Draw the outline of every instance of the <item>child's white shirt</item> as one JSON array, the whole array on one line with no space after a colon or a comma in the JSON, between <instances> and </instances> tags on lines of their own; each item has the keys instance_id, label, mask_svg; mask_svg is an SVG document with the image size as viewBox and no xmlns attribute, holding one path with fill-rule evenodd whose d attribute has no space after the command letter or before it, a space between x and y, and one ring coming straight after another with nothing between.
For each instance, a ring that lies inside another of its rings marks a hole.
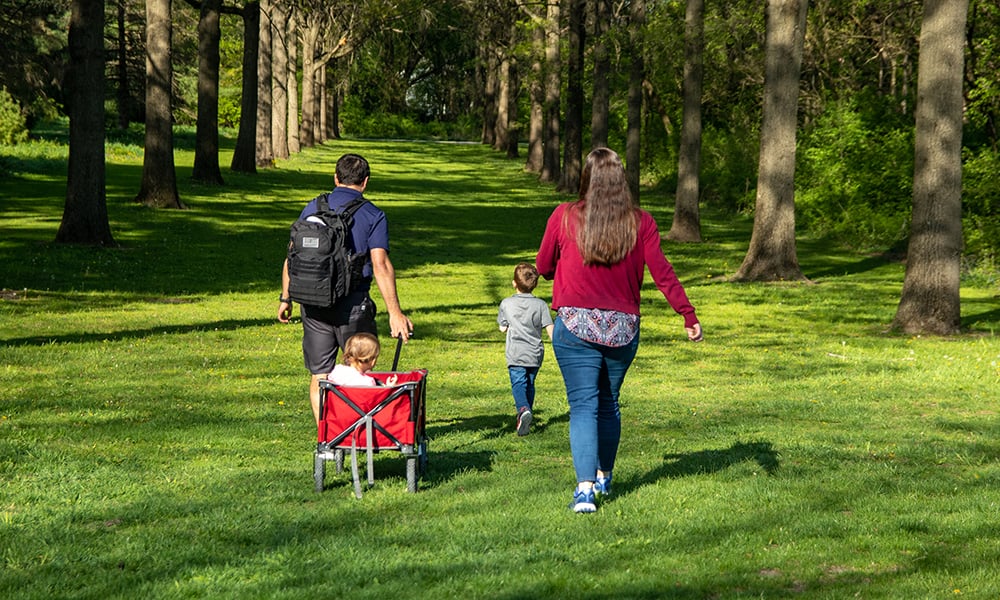
<instances>
[{"instance_id":1,"label":"child's white shirt","mask_svg":"<svg viewBox=\"0 0 1000 600\"><path fill-rule=\"evenodd\" d=\"M337 385L344 386L376 386L378 382L372 377L361 373L352 367L344 364L337 364L329 375L328 380Z\"/></svg>"}]
</instances>

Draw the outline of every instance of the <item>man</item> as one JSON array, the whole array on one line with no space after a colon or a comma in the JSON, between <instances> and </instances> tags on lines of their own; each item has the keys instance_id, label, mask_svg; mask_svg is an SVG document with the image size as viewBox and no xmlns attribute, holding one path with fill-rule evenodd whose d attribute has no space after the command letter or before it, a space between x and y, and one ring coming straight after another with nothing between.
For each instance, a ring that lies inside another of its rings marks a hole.
<instances>
[{"instance_id":1,"label":"man","mask_svg":"<svg viewBox=\"0 0 1000 600\"><path fill-rule=\"evenodd\" d=\"M362 281L353 292L329 308L300 304L303 329L303 353L305 365L311 374L310 400L314 416L318 424L320 395L319 381L332 371L335 366L338 352L352 335L361 331L377 335L376 307L369 294L372 278L376 282L388 313L391 337L401 337L405 343L412 333L413 324L402 312L398 300L394 269L388 255L389 248L388 227L384 212L369 202L365 202L354 215L351 232L352 252L367 253L369 258L364 267ZM338 160L335 171L335 189L327 196L330 210L338 211L363 194L370 176L370 166L364 158L356 154L346 154ZM292 306L289 296L288 262L286 257L282 271L282 291L279 299L278 320L284 324L290 321ZM299 219L305 219L319 210L315 198L301 212Z\"/></svg>"}]
</instances>

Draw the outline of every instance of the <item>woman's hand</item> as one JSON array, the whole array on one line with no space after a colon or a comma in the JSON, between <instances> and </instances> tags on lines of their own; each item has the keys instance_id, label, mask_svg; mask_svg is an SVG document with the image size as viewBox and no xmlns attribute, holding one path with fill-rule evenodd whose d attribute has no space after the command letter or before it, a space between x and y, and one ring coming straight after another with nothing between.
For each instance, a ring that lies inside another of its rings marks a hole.
<instances>
[{"instance_id":1,"label":"woman's hand","mask_svg":"<svg viewBox=\"0 0 1000 600\"><path fill-rule=\"evenodd\" d=\"M686 327L685 330L687 334L689 340L693 342L698 342L703 341L703 335L702 328L700 323L696 323L691 327Z\"/></svg>"}]
</instances>

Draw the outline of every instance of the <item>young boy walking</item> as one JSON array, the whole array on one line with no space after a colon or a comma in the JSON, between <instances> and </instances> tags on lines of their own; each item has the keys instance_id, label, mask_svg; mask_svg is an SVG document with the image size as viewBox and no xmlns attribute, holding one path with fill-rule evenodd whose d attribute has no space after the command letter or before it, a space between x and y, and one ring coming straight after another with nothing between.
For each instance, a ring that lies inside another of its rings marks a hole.
<instances>
[{"instance_id":1,"label":"young boy walking","mask_svg":"<svg viewBox=\"0 0 1000 600\"><path fill-rule=\"evenodd\" d=\"M553 329L553 322L547 303L531 294L537 285L539 275L537 269L531 264L523 262L515 266L513 283L516 293L500 302L497 321L500 331L506 333L505 353L517 415L516 428L518 436L526 436L530 431L535 393L535 380L543 359L542 329L547 330L551 340Z\"/></svg>"}]
</instances>

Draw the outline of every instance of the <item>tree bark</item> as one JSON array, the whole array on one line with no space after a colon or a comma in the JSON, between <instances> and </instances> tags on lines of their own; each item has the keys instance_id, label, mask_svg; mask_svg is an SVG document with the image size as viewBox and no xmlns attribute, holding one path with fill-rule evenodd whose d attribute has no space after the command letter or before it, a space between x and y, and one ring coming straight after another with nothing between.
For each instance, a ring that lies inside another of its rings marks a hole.
<instances>
[{"instance_id":1,"label":"tree bark","mask_svg":"<svg viewBox=\"0 0 1000 600\"><path fill-rule=\"evenodd\" d=\"M325 62L321 64L317 64L316 75L316 87L317 93L315 103L316 113L316 117L314 121L314 137L317 143L321 143L326 140L327 112L328 91L327 86L327 80L328 64Z\"/></svg>"},{"instance_id":2,"label":"tree bark","mask_svg":"<svg viewBox=\"0 0 1000 600\"><path fill-rule=\"evenodd\" d=\"M60 243L71 243L101 246L115 246L110 228L106 202L104 111L104 0L72 0L69 33L69 68L68 72L69 94L70 130L67 187L63 216L55 240Z\"/></svg>"},{"instance_id":3,"label":"tree bark","mask_svg":"<svg viewBox=\"0 0 1000 600\"><path fill-rule=\"evenodd\" d=\"M339 82L334 84L329 93L330 102L329 103L328 130L328 139L342 139L340 127L340 112L342 91Z\"/></svg>"},{"instance_id":4,"label":"tree bark","mask_svg":"<svg viewBox=\"0 0 1000 600\"><path fill-rule=\"evenodd\" d=\"M315 105L315 58L317 43L320 34L318 21L317 23L314 16L312 21L308 22L302 34L302 73L301 118L299 130L300 146L309 147L315 145L314 128L314 122L316 118Z\"/></svg>"},{"instance_id":5,"label":"tree bark","mask_svg":"<svg viewBox=\"0 0 1000 600\"><path fill-rule=\"evenodd\" d=\"M545 123L543 149L543 163L539 178L542 182L558 182L561 176L560 163L560 130L561 72L560 49L560 0L547 0L546 12L545 53L545 94L544 117Z\"/></svg>"},{"instance_id":6,"label":"tree bark","mask_svg":"<svg viewBox=\"0 0 1000 600\"><path fill-rule=\"evenodd\" d=\"M116 99L118 114L118 127L122 130L127 130L131 121L131 99L128 70L127 66L128 50L126 31L126 11L125 0L116 0L116 6L117 46L116 51L116 76L117 82Z\"/></svg>"},{"instance_id":7,"label":"tree bark","mask_svg":"<svg viewBox=\"0 0 1000 600\"><path fill-rule=\"evenodd\" d=\"M968 14L969 0L925 0L920 39L916 111L915 162L912 217L905 275L901 299L893 323L894 328L909 334L927 334L948 335L958 333L960 326L960 265L963 241L961 217L963 84L965 26Z\"/></svg>"},{"instance_id":8,"label":"tree bark","mask_svg":"<svg viewBox=\"0 0 1000 600\"><path fill-rule=\"evenodd\" d=\"M276 3L272 8L271 29L273 74L271 91L272 119L271 130L272 154L275 159L287 159L289 155L287 134L288 118L287 72L288 68L287 29L288 14L282 6Z\"/></svg>"},{"instance_id":9,"label":"tree bark","mask_svg":"<svg viewBox=\"0 0 1000 600\"><path fill-rule=\"evenodd\" d=\"M527 157L524 169L528 172L536 173L541 171L543 160L543 128L544 108L543 66L545 35L545 31L541 24L535 23L532 32L531 79L529 85L529 100L530 104L529 115L528 144Z\"/></svg>"},{"instance_id":10,"label":"tree bark","mask_svg":"<svg viewBox=\"0 0 1000 600\"><path fill-rule=\"evenodd\" d=\"M701 242L699 205L700 189L700 164L702 129L701 110L703 76L704 22L704 0L688 0L685 21L685 56L683 90L683 112L678 163L678 181L675 199L675 208L671 228L666 237L671 240L681 242Z\"/></svg>"},{"instance_id":11,"label":"tree bark","mask_svg":"<svg viewBox=\"0 0 1000 600\"><path fill-rule=\"evenodd\" d=\"M498 57L497 72L496 116L495 123L495 136L493 148L500 151L506 150L510 142L509 131L511 100L510 96L511 92L511 60L508 48L496 48L502 55Z\"/></svg>"},{"instance_id":12,"label":"tree bark","mask_svg":"<svg viewBox=\"0 0 1000 600\"><path fill-rule=\"evenodd\" d=\"M272 105L271 90L273 74L271 56L272 51L271 34L271 0L262 0L260 4L259 49L257 57L257 84L258 88L257 97L256 150L256 166L265 168L273 166L274 159L272 145Z\"/></svg>"},{"instance_id":13,"label":"tree bark","mask_svg":"<svg viewBox=\"0 0 1000 600\"><path fill-rule=\"evenodd\" d=\"M807 6L807 0L769 0L766 9L765 69L763 115L754 224L748 252L740 268L733 277L733 281L805 280L797 259L795 237L794 177L795 173L798 84L801 65Z\"/></svg>"},{"instance_id":14,"label":"tree bark","mask_svg":"<svg viewBox=\"0 0 1000 600\"><path fill-rule=\"evenodd\" d=\"M300 152L299 129L299 117L297 67L298 35L298 17L293 8L288 21L288 27L286 35L288 59L286 77L286 91L288 103L287 112L287 136L288 150L290 154Z\"/></svg>"},{"instance_id":15,"label":"tree bark","mask_svg":"<svg viewBox=\"0 0 1000 600\"><path fill-rule=\"evenodd\" d=\"M583 134L583 114L584 94L583 87L586 28L586 0L570 0L569 17L569 52L567 70L567 92L565 122L566 128L565 133L562 175L557 190L574 194L579 191L580 177L582 168Z\"/></svg>"},{"instance_id":16,"label":"tree bark","mask_svg":"<svg viewBox=\"0 0 1000 600\"><path fill-rule=\"evenodd\" d=\"M231 169L236 172L256 174L256 133L258 84L257 83L257 56L259 47L260 7L258 2L248 2L243 9L244 35L244 45L242 59L242 91L240 120L237 141L231 163Z\"/></svg>"},{"instance_id":17,"label":"tree bark","mask_svg":"<svg viewBox=\"0 0 1000 600\"><path fill-rule=\"evenodd\" d=\"M202 0L198 30L198 96L195 155L191 179L202 183L220 185L224 183L219 164L219 131L218 127L220 52L220 41L221 37L220 18L221 0Z\"/></svg>"},{"instance_id":18,"label":"tree bark","mask_svg":"<svg viewBox=\"0 0 1000 600\"><path fill-rule=\"evenodd\" d=\"M636 203L640 202L641 131L643 95L645 77L644 52L644 34L646 18L645 0L632 0L630 18L631 24L629 38L631 55L627 104L627 123L625 157L626 175L633 198Z\"/></svg>"},{"instance_id":19,"label":"tree bark","mask_svg":"<svg viewBox=\"0 0 1000 600\"><path fill-rule=\"evenodd\" d=\"M147 57L146 64L146 119L143 170L141 188L135 200L148 206L162 208L183 208L177 189L173 150L171 99L172 69L171 38L171 0L146 0Z\"/></svg>"},{"instance_id":20,"label":"tree bark","mask_svg":"<svg viewBox=\"0 0 1000 600\"><path fill-rule=\"evenodd\" d=\"M593 0L594 31L594 42L592 50L594 59L593 76L592 116L591 121L591 148L607 147L608 141L610 92L608 78L610 67L610 59L607 41L607 31L611 16L610 0Z\"/></svg>"},{"instance_id":21,"label":"tree bark","mask_svg":"<svg viewBox=\"0 0 1000 600\"><path fill-rule=\"evenodd\" d=\"M499 119L499 107L498 100L500 83L499 78L499 60L496 55L496 49L491 45L487 44L482 50L484 54L484 80L483 111L483 127L481 135L481 141L484 145L495 146L497 138L497 123Z\"/></svg>"}]
</instances>

